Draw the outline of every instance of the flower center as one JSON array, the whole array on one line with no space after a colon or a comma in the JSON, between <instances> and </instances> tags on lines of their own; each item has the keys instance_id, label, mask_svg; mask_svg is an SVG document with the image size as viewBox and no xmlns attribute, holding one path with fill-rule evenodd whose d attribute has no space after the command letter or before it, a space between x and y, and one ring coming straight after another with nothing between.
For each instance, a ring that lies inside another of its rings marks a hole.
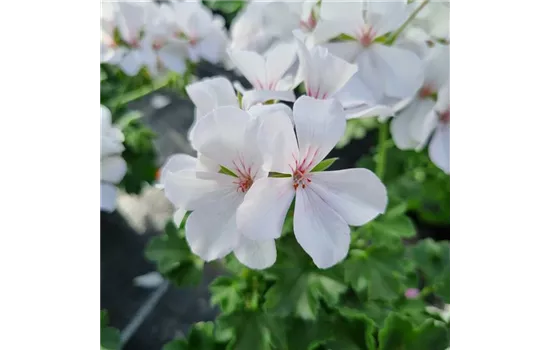
<instances>
[{"instance_id":1,"label":"flower center","mask_svg":"<svg viewBox=\"0 0 550 350\"><path fill-rule=\"evenodd\" d=\"M440 122L446 124L450 124L450 108L449 108L444 111L438 114Z\"/></svg>"},{"instance_id":2,"label":"flower center","mask_svg":"<svg viewBox=\"0 0 550 350\"><path fill-rule=\"evenodd\" d=\"M246 193L253 183L255 178L256 174L252 174L252 166L246 166L242 158L240 158L236 161L232 161L237 178L233 183L237 185L237 192Z\"/></svg>"},{"instance_id":3,"label":"flower center","mask_svg":"<svg viewBox=\"0 0 550 350\"><path fill-rule=\"evenodd\" d=\"M139 41L137 39L133 39L129 42L129 46L132 48L139 48L140 46Z\"/></svg>"},{"instance_id":4,"label":"flower center","mask_svg":"<svg viewBox=\"0 0 550 350\"><path fill-rule=\"evenodd\" d=\"M300 21L300 27L305 31L312 31L315 27L317 23L317 21L313 14L310 14L307 20L308 21Z\"/></svg>"},{"instance_id":5,"label":"flower center","mask_svg":"<svg viewBox=\"0 0 550 350\"><path fill-rule=\"evenodd\" d=\"M425 99L430 97L434 94L434 90L428 85L424 85L420 90L418 94L421 99Z\"/></svg>"},{"instance_id":6,"label":"flower center","mask_svg":"<svg viewBox=\"0 0 550 350\"><path fill-rule=\"evenodd\" d=\"M361 29L359 37L359 41L364 47L368 47L374 41L376 33L374 31L372 27L368 26L361 28Z\"/></svg>"},{"instance_id":7,"label":"flower center","mask_svg":"<svg viewBox=\"0 0 550 350\"><path fill-rule=\"evenodd\" d=\"M238 186L237 191L238 192L246 193L253 183L253 180L251 176L246 176L248 177L239 177L237 181L235 182Z\"/></svg>"},{"instance_id":8,"label":"flower center","mask_svg":"<svg viewBox=\"0 0 550 350\"><path fill-rule=\"evenodd\" d=\"M152 45L153 49L157 51L161 49L164 45L165 44L161 41L163 40L155 40Z\"/></svg>"},{"instance_id":9,"label":"flower center","mask_svg":"<svg viewBox=\"0 0 550 350\"><path fill-rule=\"evenodd\" d=\"M296 169L293 174L292 179L293 177L293 186L296 191L299 187L303 187L301 188L305 189L307 184L308 184L312 181L309 177L307 172L302 170L303 169Z\"/></svg>"}]
</instances>

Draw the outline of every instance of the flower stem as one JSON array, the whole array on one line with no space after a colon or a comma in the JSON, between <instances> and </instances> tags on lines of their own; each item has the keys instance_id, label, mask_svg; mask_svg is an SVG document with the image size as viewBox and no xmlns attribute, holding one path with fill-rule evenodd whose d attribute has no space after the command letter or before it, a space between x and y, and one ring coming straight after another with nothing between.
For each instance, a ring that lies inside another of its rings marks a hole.
<instances>
[{"instance_id":1,"label":"flower stem","mask_svg":"<svg viewBox=\"0 0 550 350\"><path fill-rule=\"evenodd\" d=\"M378 146L377 150L378 154L376 165L376 175L383 181L385 173L385 166L387 155L387 141L389 132L388 127L388 122L381 124L379 128Z\"/></svg>"},{"instance_id":2,"label":"flower stem","mask_svg":"<svg viewBox=\"0 0 550 350\"><path fill-rule=\"evenodd\" d=\"M388 39L387 42L388 45L392 45L397 38L403 31L407 26L417 15L429 2L431 0L424 0L411 14L403 24L394 32L392 34Z\"/></svg>"},{"instance_id":3,"label":"flower stem","mask_svg":"<svg viewBox=\"0 0 550 350\"><path fill-rule=\"evenodd\" d=\"M107 102L106 105L115 106L124 105L147 95L152 92L160 89L168 85L172 81L173 77L172 75L167 75L167 76L157 81L155 81L151 84L144 85L144 86L128 93L123 94L112 99Z\"/></svg>"}]
</instances>

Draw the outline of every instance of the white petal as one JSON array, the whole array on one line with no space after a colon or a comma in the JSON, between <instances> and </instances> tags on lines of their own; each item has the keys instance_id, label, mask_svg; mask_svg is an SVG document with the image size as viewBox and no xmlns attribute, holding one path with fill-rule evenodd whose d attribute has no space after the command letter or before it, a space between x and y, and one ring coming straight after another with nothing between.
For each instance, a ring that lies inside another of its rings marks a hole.
<instances>
[{"instance_id":1,"label":"white petal","mask_svg":"<svg viewBox=\"0 0 550 350\"><path fill-rule=\"evenodd\" d=\"M275 104L264 105L262 104L257 104L248 109L248 111L253 117L257 118L261 118L265 115L276 113L278 115L283 115L283 114L287 117L293 122L292 109L288 106L281 103L277 103Z\"/></svg>"},{"instance_id":2,"label":"white petal","mask_svg":"<svg viewBox=\"0 0 550 350\"><path fill-rule=\"evenodd\" d=\"M239 241L240 236L237 230L236 221L235 217L237 208L242 201L243 197L242 193L234 192L221 197L216 200L211 202L208 206L204 206L192 212L186 222L185 229L187 241L192 252L206 261L210 261L222 258L236 248Z\"/></svg>"},{"instance_id":3,"label":"white petal","mask_svg":"<svg viewBox=\"0 0 550 350\"><path fill-rule=\"evenodd\" d=\"M439 112L440 113L444 112L450 109L450 86L447 81L447 83L443 85L441 89L439 89L437 96L437 102L436 100L435 110Z\"/></svg>"},{"instance_id":4,"label":"white petal","mask_svg":"<svg viewBox=\"0 0 550 350\"><path fill-rule=\"evenodd\" d=\"M343 218L324 202L315 192L308 188L304 189L297 187L294 218L294 232L298 242L309 256L313 259L314 264L321 269L329 268L343 260L347 255L350 243L350 228Z\"/></svg>"},{"instance_id":5,"label":"white petal","mask_svg":"<svg viewBox=\"0 0 550 350\"><path fill-rule=\"evenodd\" d=\"M366 12L367 21L373 28L377 37L385 34L391 31L394 31L400 27L407 19L410 11L405 0L399 1L368 1L366 5L367 14Z\"/></svg>"},{"instance_id":6,"label":"white petal","mask_svg":"<svg viewBox=\"0 0 550 350\"><path fill-rule=\"evenodd\" d=\"M173 44L169 43L164 46L158 53L159 58L163 65L170 70L179 73L180 75L184 74L187 68L184 61L185 47L184 45Z\"/></svg>"},{"instance_id":7,"label":"white petal","mask_svg":"<svg viewBox=\"0 0 550 350\"><path fill-rule=\"evenodd\" d=\"M268 268L274 264L276 260L276 246L274 240L258 241L254 241L242 236L241 235L238 247L234 250L234 254L241 263L250 268L259 270Z\"/></svg>"},{"instance_id":8,"label":"white petal","mask_svg":"<svg viewBox=\"0 0 550 350\"><path fill-rule=\"evenodd\" d=\"M385 90L383 82L385 81L382 72L377 63L374 52L370 48L370 47L361 51L356 58L356 62L358 66L358 76L367 89L370 93L369 99L371 96L376 102L380 102L384 96Z\"/></svg>"},{"instance_id":9,"label":"white petal","mask_svg":"<svg viewBox=\"0 0 550 350\"><path fill-rule=\"evenodd\" d=\"M243 108L247 109L250 108L256 104L266 102L271 100L275 100L292 102L296 99L295 95L293 91L286 91L264 90L249 90L244 93L242 100Z\"/></svg>"},{"instance_id":10,"label":"white petal","mask_svg":"<svg viewBox=\"0 0 550 350\"><path fill-rule=\"evenodd\" d=\"M320 19L317 23L314 29L311 34L311 40L313 44L324 44L333 39L337 37L341 34L345 34L354 37L358 35L359 30L363 25L363 20L359 19L355 22L348 20L328 20Z\"/></svg>"},{"instance_id":11,"label":"white petal","mask_svg":"<svg viewBox=\"0 0 550 350\"><path fill-rule=\"evenodd\" d=\"M429 148L429 154L430 158L435 165L448 174L450 173L450 124L441 124L436 130L430 143Z\"/></svg>"},{"instance_id":12,"label":"white petal","mask_svg":"<svg viewBox=\"0 0 550 350\"><path fill-rule=\"evenodd\" d=\"M426 144L430 136L437 125L438 118L436 113L433 110L435 103L432 99L421 99L410 105L399 114L402 115L409 113L413 114L410 120L409 132L411 136L418 144L417 149L423 148Z\"/></svg>"},{"instance_id":13,"label":"white petal","mask_svg":"<svg viewBox=\"0 0 550 350\"><path fill-rule=\"evenodd\" d=\"M173 214L172 219L173 219L173 223L179 228L187 212L186 210L182 208L178 208Z\"/></svg>"},{"instance_id":14,"label":"white petal","mask_svg":"<svg viewBox=\"0 0 550 350\"><path fill-rule=\"evenodd\" d=\"M117 190L115 186L111 184L107 183L100 183L100 207L102 211L113 212L116 208Z\"/></svg>"},{"instance_id":15,"label":"white petal","mask_svg":"<svg viewBox=\"0 0 550 350\"><path fill-rule=\"evenodd\" d=\"M182 170L186 170L191 171L195 170L197 166L197 160L196 158L186 154L174 154L167 159L164 166L160 169L159 183L164 185L166 178L166 174L169 172L177 172Z\"/></svg>"},{"instance_id":16,"label":"white petal","mask_svg":"<svg viewBox=\"0 0 550 350\"><path fill-rule=\"evenodd\" d=\"M417 109L416 105L419 101L415 99L411 105L405 110L392 119L390 126L390 131L394 142L397 148L404 150L410 150L414 149L419 145L419 141L414 138L411 131L411 124L415 116L415 112Z\"/></svg>"},{"instance_id":17,"label":"white petal","mask_svg":"<svg viewBox=\"0 0 550 350\"><path fill-rule=\"evenodd\" d=\"M351 22L355 24L364 24L363 16L364 6L362 1L322 1L320 8L320 18L324 20L341 21L346 21Z\"/></svg>"},{"instance_id":18,"label":"white petal","mask_svg":"<svg viewBox=\"0 0 550 350\"><path fill-rule=\"evenodd\" d=\"M328 205L342 217L349 225L356 226L360 226L372 220L380 214L385 212L388 200L387 191L384 185L381 181L372 171L362 168L353 168L344 170L332 171L315 172L310 175L311 182L309 185L314 192Z\"/></svg>"},{"instance_id":19,"label":"white petal","mask_svg":"<svg viewBox=\"0 0 550 350\"><path fill-rule=\"evenodd\" d=\"M373 106L377 103L373 93L371 92L369 88L362 80L358 71L347 82L334 96L341 103L345 110L363 105L365 108Z\"/></svg>"},{"instance_id":20,"label":"white petal","mask_svg":"<svg viewBox=\"0 0 550 350\"><path fill-rule=\"evenodd\" d=\"M450 49L449 45L435 44L437 45L430 49L429 53L424 62L425 68L425 84L429 84L432 89L437 90L441 89L444 85L448 83L450 74Z\"/></svg>"},{"instance_id":21,"label":"white petal","mask_svg":"<svg viewBox=\"0 0 550 350\"><path fill-rule=\"evenodd\" d=\"M202 58L211 63L215 64L219 63L225 54L225 50L228 39L224 31L216 28L210 31L210 33L196 44L197 50L199 51Z\"/></svg>"},{"instance_id":22,"label":"white petal","mask_svg":"<svg viewBox=\"0 0 550 350\"><path fill-rule=\"evenodd\" d=\"M103 158L101 161L101 180L115 184L117 184L121 181L125 174L127 170L127 165L125 161L122 157L118 156L110 156L112 157Z\"/></svg>"},{"instance_id":23,"label":"white petal","mask_svg":"<svg viewBox=\"0 0 550 350\"><path fill-rule=\"evenodd\" d=\"M357 66L349 63L340 58L330 54L326 48L318 46L309 51L301 40L295 39L299 49L300 64L304 66L306 93L312 97L321 99L330 98L343 87L357 71Z\"/></svg>"},{"instance_id":24,"label":"white petal","mask_svg":"<svg viewBox=\"0 0 550 350\"><path fill-rule=\"evenodd\" d=\"M246 194L243 202L237 211L237 225L241 233L248 238L255 240L261 240L274 239L280 237L282 233L282 227L287 213L295 193L293 186L293 182L291 178L272 178L271 177L256 180Z\"/></svg>"},{"instance_id":25,"label":"white petal","mask_svg":"<svg viewBox=\"0 0 550 350\"><path fill-rule=\"evenodd\" d=\"M328 49L329 53L341 58L346 61L350 63L354 63L355 59L356 59L358 54L362 51L363 47L359 42L355 41L343 41L341 42L332 42L324 43L322 46Z\"/></svg>"},{"instance_id":26,"label":"white petal","mask_svg":"<svg viewBox=\"0 0 550 350\"><path fill-rule=\"evenodd\" d=\"M380 70L381 74L384 78L385 86L385 92L389 97L404 98L411 97L419 90L423 83L424 79L422 62L418 56L411 51L396 47L392 47L379 44L373 44L369 49L374 51L375 64Z\"/></svg>"},{"instance_id":27,"label":"white petal","mask_svg":"<svg viewBox=\"0 0 550 350\"><path fill-rule=\"evenodd\" d=\"M119 64L120 67L124 73L130 76L135 76L139 71L143 65L143 61L140 53L136 50L130 50L122 59Z\"/></svg>"},{"instance_id":28,"label":"white petal","mask_svg":"<svg viewBox=\"0 0 550 350\"><path fill-rule=\"evenodd\" d=\"M299 157L299 151L295 133L291 118L287 117L283 111L272 111L274 112L263 114L259 120L260 123L258 131L258 144L261 151L264 155L264 167L269 171L284 173L292 173L291 167Z\"/></svg>"},{"instance_id":29,"label":"white petal","mask_svg":"<svg viewBox=\"0 0 550 350\"><path fill-rule=\"evenodd\" d=\"M168 172L165 177L165 184L164 192L166 197L174 206L188 210L194 210L205 206L207 207L222 197L226 196L236 191L236 187L233 183L234 177L224 174L188 171L180 171L178 172Z\"/></svg>"},{"instance_id":30,"label":"white petal","mask_svg":"<svg viewBox=\"0 0 550 350\"><path fill-rule=\"evenodd\" d=\"M345 109L346 119L363 118L369 118L376 117L380 120L384 120L394 115L395 114L392 108L384 105L379 105L371 106L365 104Z\"/></svg>"},{"instance_id":31,"label":"white petal","mask_svg":"<svg viewBox=\"0 0 550 350\"><path fill-rule=\"evenodd\" d=\"M302 96L294 103L294 119L296 127L296 131L300 153L300 160L303 161L307 159L308 169L310 169L320 162L334 147L344 134L346 126L346 118L341 104L336 99L324 100L318 100L308 96Z\"/></svg>"},{"instance_id":32,"label":"white petal","mask_svg":"<svg viewBox=\"0 0 550 350\"><path fill-rule=\"evenodd\" d=\"M232 61L238 69L254 88L259 89L267 88L266 83L267 77L266 64L264 58L256 52L232 49L234 50L227 51Z\"/></svg>"},{"instance_id":33,"label":"white petal","mask_svg":"<svg viewBox=\"0 0 550 350\"><path fill-rule=\"evenodd\" d=\"M233 106L238 107L239 105L237 97L230 81L224 77L216 77L212 78L207 78L191 84L186 87L186 91L197 108L204 114L211 112L215 107L228 106Z\"/></svg>"},{"instance_id":34,"label":"white petal","mask_svg":"<svg viewBox=\"0 0 550 350\"><path fill-rule=\"evenodd\" d=\"M265 55L266 63L266 77L268 86L263 88L273 89L282 78L292 65L296 58L296 47L294 43L280 42L268 50Z\"/></svg>"}]
</instances>

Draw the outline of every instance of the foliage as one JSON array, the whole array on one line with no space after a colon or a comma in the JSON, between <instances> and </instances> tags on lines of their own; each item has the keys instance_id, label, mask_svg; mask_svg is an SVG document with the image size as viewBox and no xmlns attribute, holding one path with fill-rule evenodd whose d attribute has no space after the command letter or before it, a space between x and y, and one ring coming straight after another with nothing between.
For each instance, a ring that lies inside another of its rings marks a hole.
<instances>
[{"instance_id":1,"label":"foliage","mask_svg":"<svg viewBox=\"0 0 550 350\"><path fill-rule=\"evenodd\" d=\"M120 350L120 332L116 329L112 327L109 327L109 323L107 311L103 310L101 312L100 341L101 341L101 350Z\"/></svg>"}]
</instances>

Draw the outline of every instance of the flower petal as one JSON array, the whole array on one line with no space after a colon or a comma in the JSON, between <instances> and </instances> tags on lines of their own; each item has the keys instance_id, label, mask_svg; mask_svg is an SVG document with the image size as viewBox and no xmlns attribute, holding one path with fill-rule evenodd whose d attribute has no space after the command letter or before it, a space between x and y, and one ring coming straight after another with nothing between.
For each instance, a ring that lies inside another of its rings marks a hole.
<instances>
[{"instance_id":1,"label":"flower petal","mask_svg":"<svg viewBox=\"0 0 550 350\"><path fill-rule=\"evenodd\" d=\"M292 65L296 59L296 47L293 43L279 42L271 47L265 54L266 76L268 86L264 86L264 88L273 89L282 78Z\"/></svg>"},{"instance_id":2,"label":"flower petal","mask_svg":"<svg viewBox=\"0 0 550 350\"><path fill-rule=\"evenodd\" d=\"M315 172L310 175L311 182L309 185L314 192L329 206L341 216L349 225L356 226L360 226L372 220L377 216L385 211L388 200L387 192L386 188L379 178L370 170L362 168L355 168L343 170Z\"/></svg>"},{"instance_id":3,"label":"flower petal","mask_svg":"<svg viewBox=\"0 0 550 350\"><path fill-rule=\"evenodd\" d=\"M258 138L258 145L260 150L263 154L264 166L267 171L282 173L291 173L291 167L299 157L299 152L295 133L291 118L287 117L286 113L281 110L263 114L259 119Z\"/></svg>"},{"instance_id":4,"label":"flower petal","mask_svg":"<svg viewBox=\"0 0 550 350\"><path fill-rule=\"evenodd\" d=\"M135 76L139 71L143 65L143 60L140 54L137 50L130 50L121 60L119 64L120 68L126 74L130 76Z\"/></svg>"},{"instance_id":5,"label":"flower petal","mask_svg":"<svg viewBox=\"0 0 550 350\"><path fill-rule=\"evenodd\" d=\"M379 68L385 84L385 94L391 97L404 98L413 96L422 86L424 79L423 64L419 57L414 53L403 48L386 46L381 44L374 44L368 49L374 52L375 65Z\"/></svg>"},{"instance_id":6,"label":"flower petal","mask_svg":"<svg viewBox=\"0 0 550 350\"><path fill-rule=\"evenodd\" d=\"M269 177L256 180L245 195L244 200L237 211L237 225L241 233L248 238L255 240L261 240L274 239L280 237L282 233L282 228L287 212L294 197L294 193L293 183L291 178L275 178Z\"/></svg>"},{"instance_id":7,"label":"flower petal","mask_svg":"<svg viewBox=\"0 0 550 350\"><path fill-rule=\"evenodd\" d=\"M164 192L166 197L174 206L188 210L194 210L203 207L207 207L222 197L226 196L236 191L236 185L233 183L234 177L224 174L189 171L184 170L177 172L170 172L166 173L164 186Z\"/></svg>"},{"instance_id":8,"label":"flower petal","mask_svg":"<svg viewBox=\"0 0 550 350\"><path fill-rule=\"evenodd\" d=\"M181 44L175 43L167 43L158 53L159 58L163 65L170 70L178 73L183 76L187 68L183 58L185 51L185 46Z\"/></svg>"},{"instance_id":9,"label":"flower petal","mask_svg":"<svg viewBox=\"0 0 550 350\"><path fill-rule=\"evenodd\" d=\"M447 174L451 173L450 172L450 124L440 124L437 128L430 143L429 148L429 156L433 163Z\"/></svg>"},{"instance_id":10,"label":"flower petal","mask_svg":"<svg viewBox=\"0 0 550 350\"><path fill-rule=\"evenodd\" d=\"M395 114L392 108L384 105L379 105L371 106L364 104L348 108L345 109L346 119L363 118L369 118L376 117L380 120L384 120L394 115Z\"/></svg>"},{"instance_id":11,"label":"flower petal","mask_svg":"<svg viewBox=\"0 0 550 350\"><path fill-rule=\"evenodd\" d=\"M191 213L186 222L185 229L187 241L192 252L206 261L210 261L222 258L236 248L239 241L240 234L238 233L235 218L237 208L242 201L243 197L242 193L234 192L217 198L216 200L211 201L209 205L196 210Z\"/></svg>"},{"instance_id":12,"label":"flower petal","mask_svg":"<svg viewBox=\"0 0 550 350\"><path fill-rule=\"evenodd\" d=\"M116 208L117 190L115 186L111 184L107 183L100 183L100 210L107 212L113 212Z\"/></svg>"},{"instance_id":13,"label":"flower petal","mask_svg":"<svg viewBox=\"0 0 550 350\"><path fill-rule=\"evenodd\" d=\"M276 260L276 246L274 240L257 241L251 240L241 235L238 246L234 251L235 256L241 263L250 268L259 270L268 268L274 264Z\"/></svg>"},{"instance_id":14,"label":"flower petal","mask_svg":"<svg viewBox=\"0 0 550 350\"><path fill-rule=\"evenodd\" d=\"M197 165L197 158L191 156L186 154L174 154L167 159L164 166L160 169L159 183L164 185L166 178L166 174L169 172L177 172L183 170L189 170L191 171L196 169Z\"/></svg>"},{"instance_id":15,"label":"flower petal","mask_svg":"<svg viewBox=\"0 0 550 350\"><path fill-rule=\"evenodd\" d=\"M436 44L436 46L431 49L425 60L425 83L429 84L432 89L439 90L449 81L450 71L450 50L449 45Z\"/></svg>"},{"instance_id":16,"label":"flower petal","mask_svg":"<svg viewBox=\"0 0 550 350\"><path fill-rule=\"evenodd\" d=\"M299 51L300 65L304 67L303 70L307 95L316 98L323 99L332 97L337 92L346 84L357 71L357 66L349 63L340 58L330 54L326 48L317 46L310 50L308 50L304 43L298 39L295 40Z\"/></svg>"},{"instance_id":17,"label":"flower petal","mask_svg":"<svg viewBox=\"0 0 550 350\"><path fill-rule=\"evenodd\" d=\"M321 269L325 269L331 267L344 259L347 255L350 243L350 229L348 225L340 215L324 202L322 198L309 188L304 189L298 187L296 193L296 197L294 219L294 232L298 242L309 256L313 259L314 264Z\"/></svg>"},{"instance_id":18,"label":"flower petal","mask_svg":"<svg viewBox=\"0 0 550 350\"><path fill-rule=\"evenodd\" d=\"M313 168L317 164L331 151L344 134L346 126L346 118L341 104L336 99L324 100L318 100L308 96L302 96L294 103L294 119L296 127L296 131L300 153L300 160L303 161L307 159L310 164L309 169Z\"/></svg>"},{"instance_id":19,"label":"flower petal","mask_svg":"<svg viewBox=\"0 0 550 350\"><path fill-rule=\"evenodd\" d=\"M264 90L249 90L244 93L242 100L243 108L248 109L257 104L272 100L276 100L292 102L296 99L295 95L293 91L286 91Z\"/></svg>"},{"instance_id":20,"label":"flower petal","mask_svg":"<svg viewBox=\"0 0 550 350\"><path fill-rule=\"evenodd\" d=\"M377 37L398 29L407 19L411 8L407 4L407 0L403 0L399 1L366 1L366 17L367 21L373 28Z\"/></svg>"},{"instance_id":21,"label":"flower petal","mask_svg":"<svg viewBox=\"0 0 550 350\"><path fill-rule=\"evenodd\" d=\"M101 180L104 181L115 184L118 184L122 179L126 173L127 169L127 165L125 161L122 157L118 156L110 156L112 157L103 158L101 161Z\"/></svg>"},{"instance_id":22,"label":"flower petal","mask_svg":"<svg viewBox=\"0 0 550 350\"><path fill-rule=\"evenodd\" d=\"M385 89L383 84L384 78L381 71L377 65L374 52L369 48L368 48L361 51L356 58L356 62L358 66L358 76L369 92L372 94L368 97L379 103L384 96Z\"/></svg>"},{"instance_id":23,"label":"flower petal","mask_svg":"<svg viewBox=\"0 0 550 350\"><path fill-rule=\"evenodd\" d=\"M242 74L255 89L262 89L267 88L266 83L267 77L266 64L264 58L256 52L234 49L228 51L228 54L234 64Z\"/></svg>"}]
</instances>

